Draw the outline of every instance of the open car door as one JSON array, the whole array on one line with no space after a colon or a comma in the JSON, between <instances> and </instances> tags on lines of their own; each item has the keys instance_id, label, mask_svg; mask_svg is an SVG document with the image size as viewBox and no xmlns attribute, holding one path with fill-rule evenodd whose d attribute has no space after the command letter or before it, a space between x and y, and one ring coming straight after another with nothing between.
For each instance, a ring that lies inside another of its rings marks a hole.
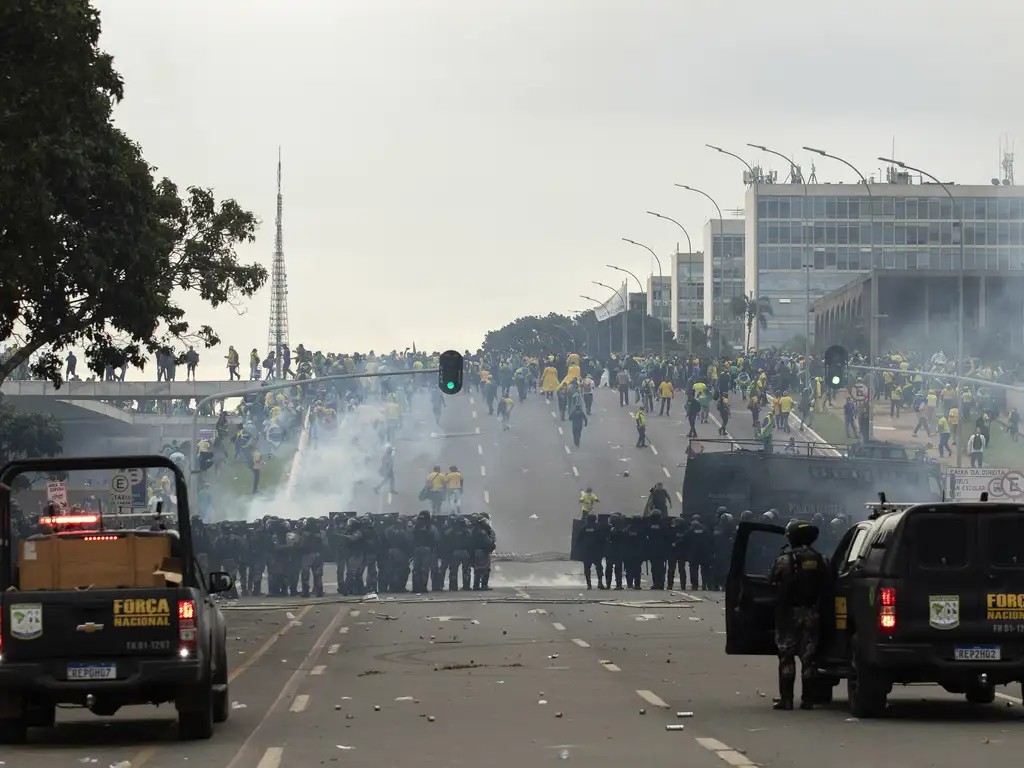
<instances>
[{"instance_id":1,"label":"open car door","mask_svg":"<svg viewBox=\"0 0 1024 768\"><path fill-rule=\"evenodd\" d=\"M726 653L737 655L775 655L777 651L774 639L775 588L769 585L768 576L770 566L786 543L784 527L763 523L741 523L737 530L726 586Z\"/></svg>"}]
</instances>

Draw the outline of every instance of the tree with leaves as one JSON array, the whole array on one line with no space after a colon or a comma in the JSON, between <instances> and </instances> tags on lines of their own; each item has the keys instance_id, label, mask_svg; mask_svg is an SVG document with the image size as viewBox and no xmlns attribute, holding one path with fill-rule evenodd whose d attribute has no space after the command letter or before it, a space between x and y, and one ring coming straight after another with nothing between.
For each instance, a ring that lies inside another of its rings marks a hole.
<instances>
[{"instance_id":1,"label":"tree with leaves","mask_svg":"<svg viewBox=\"0 0 1024 768\"><path fill-rule=\"evenodd\" d=\"M52 416L47 414L19 412L7 403L0 403L0 467L11 461L25 458L50 457L60 455L63 449L63 430L58 421Z\"/></svg>"},{"instance_id":2,"label":"tree with leaves","mask_svg":"<svg viewBox=\"0 0 1024 768\"><path fill-rule=\"evenodd\" d=\"M578 342L585 338L585 332L579 328L573 319L557 313L550 313L545 317L531 316L521 317L497 330L488 332L485 337L482 348L486 351L504 351L510 349L515 349L532 356L550 350L569 352L581 350L576 349Z\"/></svg>"},{"instance_id":3,"label":"tree with leaves","mask_svg":"<svg viewBox=\"0 0 1024 768\"><path fill-rule=\"evenodd\" d=\"M107 363L143 366L146 354L175 341L213 345L220 341L210 326L191 328L179 303L182 294L194 292L213 307L252 296L268 279L263 266L239 262L236 245L254 240L257 219L233 200L218 202L211 190L190 186L183 195L170 179L156 181L137 144L112 125L112 107L123 98L123 85L110 56L99 49L100 13L86 0L10 0L0 5L0 185L0 265L0 341L14 340L16 350L0 366L0 384L23 362L38 354L32 373L61 385L61 349L84 345L89 368L100 374Z\"/></svg>"},{"instance_id":4,"label":"tree with leaves","mask_svg":"<svg viewBox=\"0 0 1024 768\"><path fill-rule=\"evenodd\" d=\"M773 312L770 299L766 297L755 298L752 292L747 296L734 296L730 302L730 308L734 317L743 319L746 327L746 349L750 351L750 343L755 322L762 331L767 328L769 316L773 316Z\"/></svg>"}]
</instances>

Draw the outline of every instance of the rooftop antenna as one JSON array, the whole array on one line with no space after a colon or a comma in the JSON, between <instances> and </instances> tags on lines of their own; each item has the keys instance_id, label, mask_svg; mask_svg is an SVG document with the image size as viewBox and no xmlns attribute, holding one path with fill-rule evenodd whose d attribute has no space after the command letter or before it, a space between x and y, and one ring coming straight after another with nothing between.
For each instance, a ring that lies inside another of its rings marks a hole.
<instances>
[{"instance_id":1,"label":"rooftop antenna","mask_svg":"<svg viewBox=\"0 0 1024 768\"><path fill-rule=\"evenodd\" d=\"M809 185L810 184L817 184L818 182L816 175L816 168L813 160L812 159L811 167L811 171L807 181Z\"/></svg>"},{"instance_id":2,"label":"rooftop antenna","mask_svg":"<svg viewBox=\"0 0 1024 768\"><path fill-rule=\"evenodd\" d=\"M1000 149L1000 160L1002 184L1005 186L1014 186L1014 157L1013 146L1010 142L1008 135L1004 135Z\"/></svg>"}]
</instances>

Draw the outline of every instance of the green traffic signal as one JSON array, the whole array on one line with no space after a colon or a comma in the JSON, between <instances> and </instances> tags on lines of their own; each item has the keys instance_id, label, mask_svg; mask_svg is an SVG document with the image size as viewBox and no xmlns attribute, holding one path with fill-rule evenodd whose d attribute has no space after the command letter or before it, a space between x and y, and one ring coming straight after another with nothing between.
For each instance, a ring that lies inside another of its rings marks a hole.
<instances>
[{"instance_id":1,"label":"green traffic signal","mask_svg":"<svg viewBox=\"0 0 1024 768\"><path fill-rule=\"evenodd\" d=\"M838 375L834 375L832 378L832 385L837 386L841 383L841 379Z\"/></svg>"},{"instance_id":2,"label":"green traffic signal","mask_svg":"<svg viewBox=\"0 0 1024 768\"><path fill-rule=\"evenodd\" d=\"M454 382L450 381L449 381L446 386L448 390L453 390L456 386Z\"/></svg>"}]
</instances>

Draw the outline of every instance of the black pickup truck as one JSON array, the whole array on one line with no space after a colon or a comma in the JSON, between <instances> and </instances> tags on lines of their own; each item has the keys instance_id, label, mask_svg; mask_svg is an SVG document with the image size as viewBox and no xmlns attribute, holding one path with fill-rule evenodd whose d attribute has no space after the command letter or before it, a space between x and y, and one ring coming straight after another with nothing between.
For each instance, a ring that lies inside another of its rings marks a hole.
<instances>
[{"instance_id":1,"label":"black pickup truck","mask_svg":"<svg viewBox=\"0 0 1024 768\"><path fill-rule=\"evenodd\" d=\"M846 678L849 707L858 718L883 715L889 694L895 684L934 683L977 704L993 702L997 685L1024 681L1024 504L982 503L924 503L876 513L848 530L830 555L831 586L821 608L821 638L819 643L817 683L810 697L820 702L831 701L834 686ZM742 523L737 530L726 590L726 653L744 655L775 655L774 630L775 593L767 578L769 567L786 542L783 527L760 523Z\"/></svg>"},{"instance_id":2,"label":"black pickup truck","mask_svg":"<svg viewBox=\"0 0 1024 768\"><path fill-rule=\"evenodd\" d=\"M29 727L49 727L55 724L56 705L80 705L101 716L111 715L124 705L174 703L178 712L179 736L184 739L210 738L214 723L226 721L230 712L225 620L212 595L232 589L232 578L222 571L204 575L193 550L185 478L174 463L161 455L15 461L0 469L0 743L23 743ZM15 498L31 476L104 478L117 490L123 490L130 477L144 477L144 472L157 472L178 513L168 522L143 520L144 526L132 527L137 516L104 506L49 505L31 530L14 531Z\"/></svg>"}]
</instances>

